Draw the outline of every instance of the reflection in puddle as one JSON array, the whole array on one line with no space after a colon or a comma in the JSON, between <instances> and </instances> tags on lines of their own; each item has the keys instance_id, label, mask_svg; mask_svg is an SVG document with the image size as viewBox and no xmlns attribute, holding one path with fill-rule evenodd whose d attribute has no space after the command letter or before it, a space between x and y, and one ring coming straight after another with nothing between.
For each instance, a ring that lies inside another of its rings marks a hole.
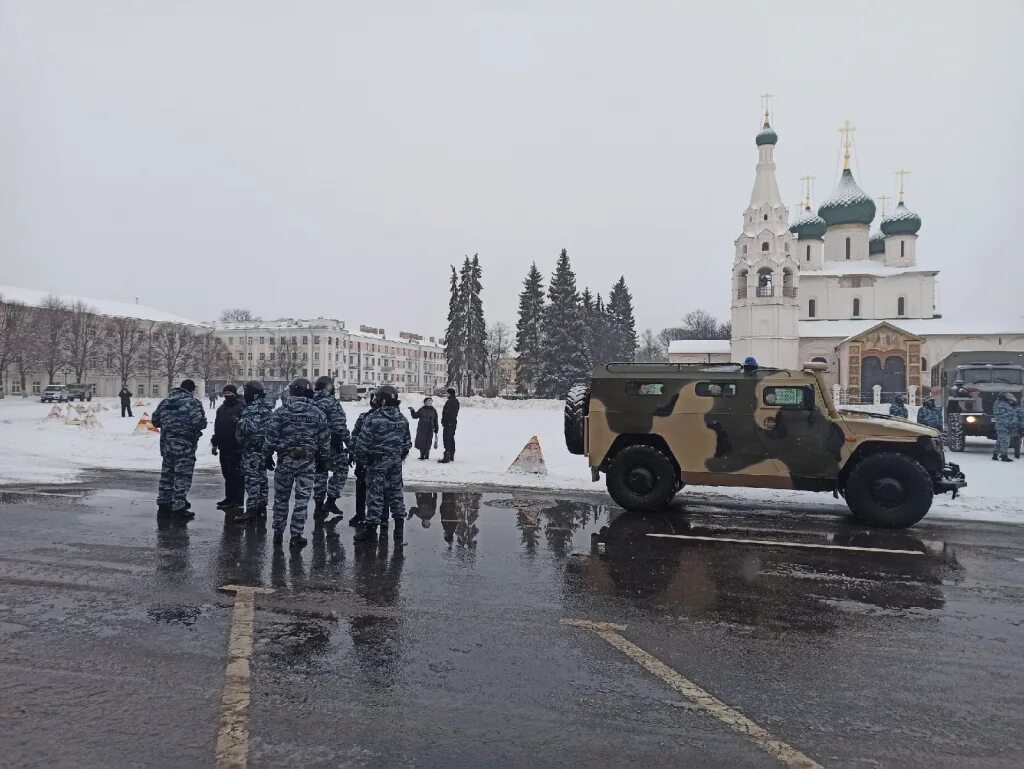
<instances>
[{"instance_id":1,"label":"reflection in puddle","mask_svg":"<svg viewBox=\"0 0 1024 769\"><path fill-rule=\"evenodd\" d=\"M715 538L758 538L763 535L749 529L697 525L680 513L649 515L621 515L592 537L592 557L580 563L583 587L680 614L745 625L828 632L838 626L835 615L851 604L867 604L884 609L940 609L944 604L943 581L958 578L959 566L953 552L940 542L926 542L907 532L880 531L842 524L829 532L789 532L788 541L831 543L857 547L915 551L923 555L899 555L861 551L845 552L685 540L647 536L651 534L677 534Z\"/></svg>"}]
</instances>

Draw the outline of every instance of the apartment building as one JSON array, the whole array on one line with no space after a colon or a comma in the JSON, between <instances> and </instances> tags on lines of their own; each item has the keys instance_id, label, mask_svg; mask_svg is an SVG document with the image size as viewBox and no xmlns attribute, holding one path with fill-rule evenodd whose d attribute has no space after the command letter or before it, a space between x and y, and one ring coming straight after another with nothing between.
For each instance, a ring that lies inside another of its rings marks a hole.
<instances>
[{"instance_id":1,"label":"apartment building","mask_svg":"<svg viewBox=\"0 0 1024 769\"><path fill-rule=\"evenodd\" d=\"M446 383L446 370L443 351L434 338L403 332L396 338L375 327L361 326L359 331L349 331L342 320L318 318L216 324L216 333L226 347L229 376L232 380L259 379L272 388L280 388L298 375L314 380L323 375L332 376L337 384L377 386L390 383L403 392L430 392Z\"/></svg>"}]
</instances>

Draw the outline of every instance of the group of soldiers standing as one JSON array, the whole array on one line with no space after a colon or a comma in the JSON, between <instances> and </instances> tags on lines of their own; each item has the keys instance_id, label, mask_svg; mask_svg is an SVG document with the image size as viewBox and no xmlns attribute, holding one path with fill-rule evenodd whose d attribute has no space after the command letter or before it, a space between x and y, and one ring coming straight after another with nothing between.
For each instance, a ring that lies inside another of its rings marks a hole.
<instances>
[{"instance_id":1,"label":"group of soldiers standing","mask_svg":"<svg viewBox=\"0 0 1024 769\"><path fill-rule=\"evenodd\" d=\"M1004 392L997 397L993 409L993 422L996 433L996 445L992 457L994 461L1013 462L1009 455L1011 445L1016 457L1020 457L1021 438L1024 433L1024 404L1020 404L1012 393ZM944 427L942 409L937 405L934 397L926 397L918 410L917 417L918 423L944 432ZM889 415L905 418L909 416L905 396L901 394L896 396L889 408Z\"/></svg>"},{"instance_id":2,"label":"group of soldiers standing","mask_svg":"<svg viewBox=\"0 0 1024 769\"><path fill-rule=\"evenodd\" d=\"M300 549L309 543L303 535L310 498L314 500L314 514L333 537L343 514L337 502L353 464L356 478L356 514L349 522L355 529L354 541L375 540L389 536L388 512L394 520L394 541L404 540L405 505L403 495L402 466L412 447L409 421L399 412L399 392L388 384L375 390L368 411L360 415L350 432L343 407L335 396L333 378L323 375L313 386L307 378L297 378L288 386L288 396L276 411L261 381L246 382L241 398L233 384L222 388L223 401L216 413L211 449L219 458L225 481L225 498L217 504L234 524L265 521L268 515L269 493L268 471L274 471L273 529L275 545L281 545L288 527L290 548ZM194 517L188 501L198 443L208 423L201 402L195 398L196 384L188 378L170 392L153 413L153 424L160 429L162 465L158 494L158 515L188 521ZM446 426L446 462L454 458L454 423ZM294 496L289 517L289 500Z\"/></svg>"}]
</instances>

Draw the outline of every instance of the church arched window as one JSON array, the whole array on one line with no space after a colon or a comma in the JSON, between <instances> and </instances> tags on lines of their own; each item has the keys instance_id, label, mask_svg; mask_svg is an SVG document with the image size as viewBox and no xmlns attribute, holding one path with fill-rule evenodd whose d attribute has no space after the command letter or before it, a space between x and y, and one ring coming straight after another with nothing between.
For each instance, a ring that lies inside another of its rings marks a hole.
<instances>
[{"instance_id":1,"label":"church arched window","mask_svg":"<svg viewBox=\"0 0 1024 769\"><path fill-rule=\"evenodd\" d=\"M742 253L745 254L747 253L748 249L747 245L745 243L742 247Z\"/></svg>"},{"instance_id":2,"label":"church arched window","mask_svg":"<svg viewBox=\"0 0 1024 769\"><path fill-rule=\"evenodd\" d=\"M789 242L787 241L784 245L784 251L788 253L790 250Z\"/></svg>"},{"instance_id":3,"label":"church arched window","mask_svg":"<svg viewBox=\"0 0 1024 769\"><path fill-rule=\"evenodd\" d=\"M824 363L828 364L826 358L819 356L812 358L812 362L820 363Z\"/></svg>"},{"instance_id":4,"label":"church arched window","mask_svg":"<svg viewBox=\"0 0 1024 769\"><path fill-rule=\"evenodd\" d=\"M906 305L905 297L901 296L897 300L897 315L902 318L905 314Z\"/></svg>"},{"instance_id":5,"label":"church arched window","mask_svg":"<svg viewBox=\"0 0 1024 769\"><path fill-rule=\"evenodd\" d=\"M812 318L816 317L816 300L813 298L808 300L808 317Z\"/></svg>"},{"instance_id":6,"label":"church arched window","mask_svg":"<svg viewBox=\"0 0 1024 769\"><path fill-rule=\"evenodd\" d=\"M852 305L852 315L855 317L860 317L861 311L861 304L859 298L854 298Z\"/></svg>"},{"instance_id":7,"label":"church arched window","mask_svg":"<svg viewBox=\"0 0 1024 769\"><path fill-rule=\"evenodd\" d=\"M905 257L905 249L906 241L901 240L900 245L900 249L901 253L900 254L901 258Z\"/></svg>"},{"instance_id":8,"label":"church arched window","mask_svg":"<svg viewBox=\"0 0 1024 769\"><path fill-rule=\"evenodd\" d=\"M766 241L762 243L761 248L761 252L765 252L769 251L769 243Z\"/></svg>"},{"instance_id":9,"label":"church arched window","mask_svg":"<svg viewBox=\"0 0 1024 769\"><path fill-rule=\"evenodd\" d=\"M810 246L809 243L806 247L806 252L805 261L809 262L810 260Z\"/></svg>"},{"instance_id":10,"label":"church arched window","mask_svg":"<svg viewBox=\"0 0 1024 769\"><path fill-rule=\"evenodd\" d=\"M846 236L845 241L845 256L846 260L851 260L851 238Z\"/></svg>"}]
</instances>

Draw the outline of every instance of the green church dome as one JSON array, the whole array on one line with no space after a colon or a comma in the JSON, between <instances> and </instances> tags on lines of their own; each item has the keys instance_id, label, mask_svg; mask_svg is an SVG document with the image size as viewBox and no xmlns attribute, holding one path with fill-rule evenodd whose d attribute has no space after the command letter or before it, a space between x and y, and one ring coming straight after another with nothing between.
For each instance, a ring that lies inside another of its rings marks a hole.
<instances>
[{"instance_id":1,"label":"green church dome","mask_svg":"<svg viewBox=\"0 0 1024 769\"><path fill-rule=\"evenodd\" d=\"M825 221L828 227L846 224L857 224L870 225L874 218L876 210L875 203L857 184L850 169L844 169L839 182L829 198L824 201L818 208L818 213Z\"/></svg>"},{"instance_id":2,"label":"green church dome","mask_svg":"<svg viewBox=\"0 0 1024 769\"><path fill-rule=\"evenodd\" d=\"M907 208L901 200L893 212L882 219L881 224L881 230L886 236L897 235L916 235L921 227L922 223L920 216Z\"/></svg>"},{"instance_id":3,"label":"green church dome","mask_svg":"<svg viewBox=\"0 0 1024 769\"><path fill-rule=\"evenodd\" d=\"M762 130L756 135L755 140L757 146L759 147L763 145L776 145L778 140L778 135L771 127L767 119L766 118Z\"/></svg>"},{"instance_id":4,"label":"green church dome","mask_svg":"<svg viewBox=\"0 0 1024 769\"><path fill-rule=\"evenodd\" d=\"M885 236L880 232L874 232L869 239L869 255L880 254L884 254L885 250Z\"/></svg>"},{"instance_id":5,"label":"green church dome","mask_svg":"<svg viewBox=\"0 0 1024 769\"><path fill-rule=\"evenodd\" d=\"M813 212L810 206L806 206L801 216L794 220L790 227L790 232L797 236L798 240L820 239L824 236L827 226L825 220Z\"/></svg>"}]
</instances>

